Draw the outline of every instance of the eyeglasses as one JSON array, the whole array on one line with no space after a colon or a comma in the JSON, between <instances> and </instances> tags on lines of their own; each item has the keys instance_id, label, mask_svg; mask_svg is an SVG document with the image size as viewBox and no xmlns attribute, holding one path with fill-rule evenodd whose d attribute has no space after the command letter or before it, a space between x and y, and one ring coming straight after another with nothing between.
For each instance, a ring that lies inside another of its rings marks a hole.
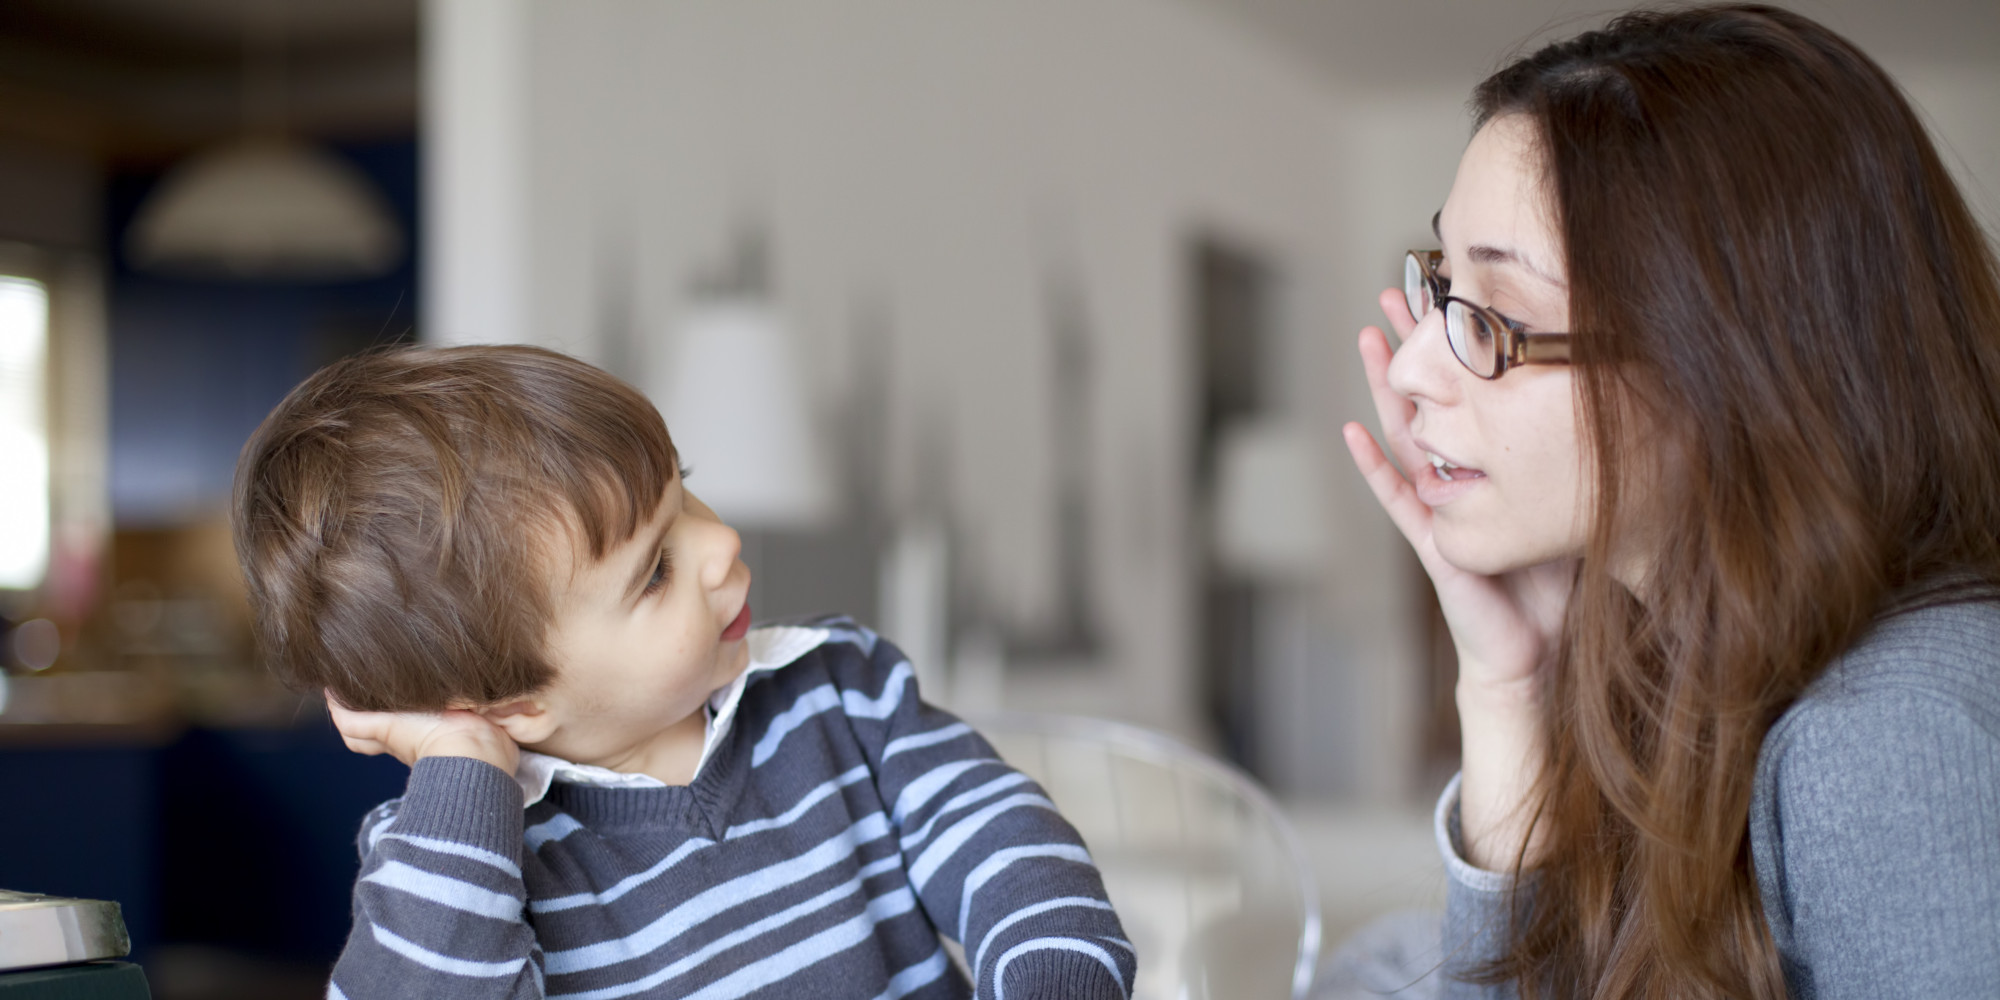
<instances>
[{"instance_id":1,"label":"eyeglasses","mask_svg":"<svg viewBox=\"0 0 2000 1000\"><path fill-rule=\"evenodd\" d=\"M1526 332L1519 324L1490 309L1447 294L1450 283L1435 272L1444 259L1441 251L1408 251L1405 261L1405 294L1414 318L1420 321L1436 308L1443 307L1447 340L1456 358L1472 373L1486 380L1497 379L1511 367L1527 364L1566 364L1570 362L1569 333Z\"/></svg>"}]
</instances>

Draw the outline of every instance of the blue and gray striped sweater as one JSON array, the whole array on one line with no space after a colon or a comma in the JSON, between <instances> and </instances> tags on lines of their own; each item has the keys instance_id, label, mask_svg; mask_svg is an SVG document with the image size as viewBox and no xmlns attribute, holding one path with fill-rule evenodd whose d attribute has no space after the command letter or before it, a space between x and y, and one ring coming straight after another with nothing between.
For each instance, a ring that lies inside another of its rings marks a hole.
<instances>
[{"instance_id":1,"label":"blue and gray striped sweater","mask_svg":"<svg viewBox=\"0 0 2000 1000\"><path fill-rule=\"evenodd\" d=\"M1124 998L1130 995L1135 959L1082 842L1035 783L1010 767L967 725L919 700L910 665L892 645L844 619L826 619L794 660L749 677L690 786L602 787L558 780L530 805L515 777L469 757L419 759L402 798L381 805L363 823L352 932L329 986L329 998L427 997L938 998L1028 998ZM962 942L974 985L949 962L938 934Z\"/></svg>"}]
</instances>

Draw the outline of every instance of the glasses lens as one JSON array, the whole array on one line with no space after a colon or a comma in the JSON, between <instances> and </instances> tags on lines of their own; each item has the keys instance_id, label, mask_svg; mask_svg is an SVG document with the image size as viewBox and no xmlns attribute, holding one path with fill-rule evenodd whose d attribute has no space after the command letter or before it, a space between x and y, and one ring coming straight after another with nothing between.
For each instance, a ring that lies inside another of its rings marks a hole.
<instances>
[{"instance_id":1,"label":"glasses lens","mask_svg":"<svg viewBox=\"0 0 2000 1000\"><path fill-rule=\"evenodd\" d=\"M1429 283L1426 279L1422 265L1415 254L1406 254L1405 263L1405 291L1406 301L1413 317L1420 320L1435 306L1431 300Z\"/></svg>"},{"instance_id":2,"label":"glasses lens","mask_svg":"<svg viewBox=\"0 0 2000 1000\"><path fill-rule=\"evenodd\" d=\"M1492 378L1498 369L1497 332L1480 312L1461 301L1452 298L1446 302L1446 329L1448 341L1456 357L1469 369L1481 377Z\"/></svg>"}]
</instances>

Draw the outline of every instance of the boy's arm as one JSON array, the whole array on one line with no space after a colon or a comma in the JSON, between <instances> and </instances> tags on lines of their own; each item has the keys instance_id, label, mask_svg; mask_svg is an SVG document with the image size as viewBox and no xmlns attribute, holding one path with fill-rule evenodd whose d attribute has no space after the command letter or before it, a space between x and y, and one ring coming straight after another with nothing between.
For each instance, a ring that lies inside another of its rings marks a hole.
<instances>
[{"instance_id":1,"label":"boy's arm","mask_svg":"<svg viewBox=\"0 0 2000 1000\"><path fill-rule=\"evenodd\" d=\"M351 748L369 753L370 734L381 737L374 751L394 754L413 765L405 796L370 813L359 836L362 867L353 892L353 928L333 971L327 997L348 1000L409 997L533 999L544 996L542 957L535 934L524 918L526 890L520 866L523 831L522 791L503 765L513 746L493 744L466 724L471 740L430 738L424 749L447 748L473 756L424 754L406 737L435 717L353 713L333 705L334 718Z\"/></svg>"},{"instance_id":2,"label":"boy's arm","mask_svg":"<svg viewBox=\"0 0 2000 1000\"><path fill-rule=\"evenodd\" d=\"M1129 998L1136 958L1080 837L1035 782L1003 762L985 740L959 719L920 700L910 664L893 645L857 628L855 638L857 674L842 700L867 755L902 848L912 885L935 926L962 944L979 999L996 997L1003 982L1007 998Z\"/></svg>"}]
</instances>

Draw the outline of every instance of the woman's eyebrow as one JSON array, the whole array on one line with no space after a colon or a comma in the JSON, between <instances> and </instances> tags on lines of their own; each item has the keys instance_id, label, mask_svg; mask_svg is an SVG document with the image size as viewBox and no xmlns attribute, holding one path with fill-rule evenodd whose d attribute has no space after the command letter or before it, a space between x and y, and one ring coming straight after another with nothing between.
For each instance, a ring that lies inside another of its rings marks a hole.
<instances>
[{"instance_id":1,"label":"woman's eyebrow","mask_svg":"<svg viewBox=\"0 0 2000 1000\"><path fill-rule=\"evenodd\" d=\"M1484 245L1475 245L1468 248L1467 253L1470 258L1483 264L1493 265L1511 263L1518 265L1520 269L1553 287L1566 288L1566 282L1537 266L1535 262L1511 249Z\"/></svg>"},{"instance_id":2,"label":"woman's eyebrow","mask_svg":"<svg viewBox=\"0 0 2000 1000\"><path fill-rule=\"evenodd\" d=\"M1534 262L1510 249L1477 243L1467 249L1467 256L1472 261L1486 265L1513 263L1550 285L1559 288L1566 288L1566 282L1537 266ZM1432 217L1431 228L1441 247L1443 243L1440 208Z\"/></svg>"},{"instance_id":3,"label":"woman's eyebrow","mask_svg":"<svg viewBox=\"0 0 2000 1000\"><path fill-rule=\"evenodd\" d=\"M1523 270L1547 284L1558 289L1566 289L1566 282L1552 275L1524 256L1511 249L1483 244L1476 244L1466 249L1467 257L1472 261L1483 265L1516 264ZM1444 244L1441 229L1441 209L1432 216L1431 227L1440 247Z\"/></svg>"},{"instance_id":4,"label":"woman's eyebrow","mask_svg":"<svg viewBox=\"0 0 2000 1000\"><path fill-rule=\"evenodd\" d=\"M1482 264L1493 265L1512 263L1520 264L1532 271L1534 270L1514 250L1483 244L1477 244L1467 248L1468 259Z\"/></svg>"}]
</instances>

